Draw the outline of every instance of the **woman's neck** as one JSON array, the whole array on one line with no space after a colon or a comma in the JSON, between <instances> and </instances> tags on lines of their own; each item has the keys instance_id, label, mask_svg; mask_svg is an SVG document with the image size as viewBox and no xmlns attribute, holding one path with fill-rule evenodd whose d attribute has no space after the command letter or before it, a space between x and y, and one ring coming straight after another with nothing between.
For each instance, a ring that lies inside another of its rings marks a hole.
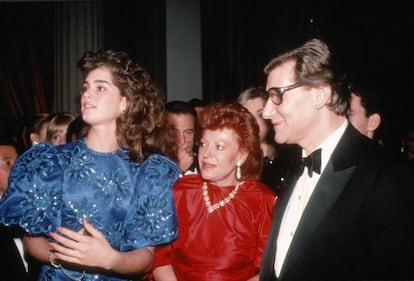
<instances>
[{"instance_id":1,"label":"woman's neck","mask_svg":"<svg viewBox=\"0 0 414 281\"><path fill-rule=\"evenodd\" d=\"M116 150L119 149L119 145L116 137L115 132L111 131L99 130L95 128L91 128L88 133L88 134L85 139L85 142L87 146L96 151L101 152L111 152Z\"/></svg>"}]
</instances>

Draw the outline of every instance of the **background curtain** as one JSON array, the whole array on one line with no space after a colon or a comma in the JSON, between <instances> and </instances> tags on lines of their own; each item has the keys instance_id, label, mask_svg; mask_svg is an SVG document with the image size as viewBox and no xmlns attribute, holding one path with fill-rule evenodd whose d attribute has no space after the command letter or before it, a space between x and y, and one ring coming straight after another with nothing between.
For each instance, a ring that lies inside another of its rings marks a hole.
<instances>
[{"instance_id":1,"label":"background curtain","mask_svg":"<svg viewBox=\"0 0 414 281\"><path fill-rule=\"evenodd\" d=\"M110 0L106 1L64 1L42 2L0 2L0 32L1 36L0 53L0 87L1 91L0 110L0 130L14 136L18 133L18 123L23 116L34 113L44 112L55 113L59 111L65 111L77 114L79 106L78 102L80 90L80 76L76 63L86 50L105 49L123 50L130 54L131 58L144 66L156 81L165 87L165 0L122 1Z\"/></svg>"},{"instance_id":2,"label":"background curtain","mask_svg":"<svg viewBox=\"0 0 414 281\"><path fill-rule=\"evenodd\" d=\"M296 43L312 34L319 35L318 24L311 25L306 22L307 9L291 0L286 3L279 1L265 1L261 0L249 1L245 0L237 1L201 0L201 15L203 58L203 97L209 101L232 101L245 89L249 87L265 86L265 76L263 72L263 68L270 58L287 47Z\"/></svg>"},{"instance_id":3,"label":"background curtain","mask_svg":"<svg viewBox=\"0 0 414 281\"><path fill-rule=\"evenodd\" d=\"M0 32L1 36L0 53L0 86L1 92L0 113L0 117L5 131L11 134L17 131L18 124L17 120L23 115L38 112L53 112L55 103L53 91L53 57L52 49L54 37L53 36L53 5L50 3L26 3L24 10L19 3L0 3Z\"/></svg>"},{"instance_id":4,"label":"background curtain","mask_svg":"<svg viewBox=\"0 0 414 281\"><path fill-rule=\"evenodd\" d=\"M358 79L366 88L371 90L379 96L382 103L382 126L383 135L392 146L399 147L399 135L402 128L414 124L411 87L414 43L414 18L407 2L398 1L361 5L360 1L300 0L281 1L275 0L246 0L234 1L212 0L201 0L201 17L203 85L203 98L208 101L233 101L243 89L253 86L265 86L265 76L262 69L269 60L284 50L295 46L312 37L321 38L329 44L334 56L333 60L338 70L348 72Z\"/></svg>"},{"instance_id":5,"label":"background curtain","mask_svg":"<svg viewBox=\"0 0 414 281\"><path fill-rule=\"evenodd\" d=\"M413 122L411 90L411 67L414 63L414 20L407 2L374 3L361 6L359 1L261 0L200 0L202 68L202 97L208 102L234 100L241 91L250 86L264 86L265 78L263 68L269 59L285 49L314 36L320 37L329 43L340 67L350 70L364 81L367 87L380 95L384 102L383 123L393 135L400 128ZM2 40L0 46L0 84L1 90L0 117L4 126L13 129L18 118L24 114L45 111L52 112L69 108L67 104L78 97L78 81L62 78L69 64L73 67L74 60L68 60L68 54L77 57L86 46L83 44L71 46L79 53L55 52L64 38L74 38L80 34L93 42L88 46L124 50L135 60L141 63L161 86L166 90L166 53L165 0L115 1L115 0L102 1L0 2L0 32ZM93 25L89 32L98 32L89 36L83 21L71 20L82 24L69 29L75 33L69 34L58 26L67 24L63 16L60 23L53 20L59 11L59 7L76 5L99 5L99 12L87 20Z\"/></svg>"}]
</instances>

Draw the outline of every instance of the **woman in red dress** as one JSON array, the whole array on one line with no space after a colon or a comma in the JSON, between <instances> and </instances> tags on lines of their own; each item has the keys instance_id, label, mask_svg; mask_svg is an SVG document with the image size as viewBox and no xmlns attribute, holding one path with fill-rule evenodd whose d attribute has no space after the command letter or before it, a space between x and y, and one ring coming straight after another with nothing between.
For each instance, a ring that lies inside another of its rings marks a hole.
<instances>
[{"instance_id":1,"label":"woman in red dress","mask_svg":"<svg viewBox=\"0 0 414 281\"><path fill-rule=\"evenodd\" d=\"M260 145L258 124L248 110L238 104L213 103L207 106L199 116L198 155L200 174L181 177L173 188L179 227L178 238L170 244L157 248L153 268L154 280L181 281L235 281L258 280L259 267L270 226L275 197L268 187L258 181L261 174L263 160Z\"/></svg>"}]
</instances>

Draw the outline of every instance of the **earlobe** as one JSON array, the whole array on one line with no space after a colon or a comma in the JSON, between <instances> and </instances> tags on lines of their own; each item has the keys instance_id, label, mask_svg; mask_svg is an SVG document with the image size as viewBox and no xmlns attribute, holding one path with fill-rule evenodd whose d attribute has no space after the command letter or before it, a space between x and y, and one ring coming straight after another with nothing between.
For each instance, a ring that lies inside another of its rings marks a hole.
<instances>
[{"instance_id":1,"label":"earlobe","mask_svg":"<svg viewBox=\"0 0 414 281\"><path fill-rule=\"evenodd\" d=\"M123 97L122 96L121 107L120 111L122 114L126 112L126 99L127 98Z\"/></svg>"},{"instance_id":2,"label":"earlobe","mask_svg":"<svg viewBox=\"0 0 414 281\"><path fill-rule=\"evenodd\" d=\"M243 152L243 154L242 154L240 159L237 161L237 164L243 165L247 158L247 154Z\"/></svg>"}]
</instances>

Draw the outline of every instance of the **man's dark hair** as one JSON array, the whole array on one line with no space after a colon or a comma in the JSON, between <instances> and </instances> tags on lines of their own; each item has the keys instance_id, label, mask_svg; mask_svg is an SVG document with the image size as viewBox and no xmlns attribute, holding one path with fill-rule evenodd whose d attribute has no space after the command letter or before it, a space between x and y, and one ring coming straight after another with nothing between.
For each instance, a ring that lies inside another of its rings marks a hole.
<instances>
[{"instance_id":1,"label":"man's dark hair","mask_svg":"<svg viewBox=\"0 0 414 281\"><path fill-rule=\"evenodd\" d=\"M368 117L375 113L382 115L381 105L379 96L365 87L355 82L350 82L350 87L351 93L355 94L356 96L360 97L362 106L365 110L366 117Z\"/></svg>"},{"instance_id":2,"label":"man's dark hair","mask_svg":"<svg viewBox=\"0 0 414 281\"><path fill-rule=\"evenodd\" d=\"M194 116L194 118L197 118L197 114L194 108L187 102L178 100L174 100L174 101L167 102L165 106L165 110L167 113L184 114L190 114Z\"/></svg>"},{"instance_id":3,"label":"man's dark hair","mask_svg":"<svg viewBox=\"0 0 414 281\"><path fill-rule=\"evenodd\" d=\"M193 98L188 101L188 104L194 108L195 107L203 107L207 106L208 103L204 100L197 98Z\"/></svg>"}]
</instances>

